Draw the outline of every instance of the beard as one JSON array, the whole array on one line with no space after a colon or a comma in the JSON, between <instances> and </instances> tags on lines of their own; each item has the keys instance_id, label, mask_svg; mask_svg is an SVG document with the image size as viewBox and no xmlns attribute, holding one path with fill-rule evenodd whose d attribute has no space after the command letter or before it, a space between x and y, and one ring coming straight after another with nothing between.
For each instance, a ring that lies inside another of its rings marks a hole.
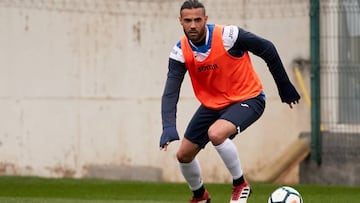
<instances>
[{"instance_id":1,"label":"beard","mask_svg":"<svg viewBox=\"0 0 360 203\"><path fill-rule=\"evenodd\" d=\"M187 32L184 28L184 32L186 36L192 43L197 44L203 41L204 41L204 40L206 36L206 27L203 27L202 29L198 31L195 29L191 29L188 31Z\"/></svg>"}]
</instances>

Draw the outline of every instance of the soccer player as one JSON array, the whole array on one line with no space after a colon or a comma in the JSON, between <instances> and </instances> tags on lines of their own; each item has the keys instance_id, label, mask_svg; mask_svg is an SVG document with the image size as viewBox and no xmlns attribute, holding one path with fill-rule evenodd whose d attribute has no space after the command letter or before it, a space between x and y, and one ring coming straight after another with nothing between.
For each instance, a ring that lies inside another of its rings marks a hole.
<instances>
[{"instance_id":1,"label":"soccer player","mask_svg":"<svg viewBox=\"0 0 360 203\"><path fill-rule=\"evenodd\" d=\"M207 24L208 17L203 4L197 0L187 0L181 5L179 21L186 35L174 46L169 58L167 78L162 98L161 110L163 130L160 140L160 149L165 151L171 142L179 139L176 124L176 113L180 90L184 75L188 72L195 95L201 104L191 119L176 155L183 175L193 193L190 203L210 202L210 193L206 190L202 180L200 166L196 156L210 140L232 176L233 182L230 203L246 203L250 193L250 185L244 177L236 147L232 141L237 134L243 131L258 119L263 113L265 106L265 96L262 84L252 65L248 52L251 52L265 61L275 81L282 102L287 103L291 108L299 102L300 96L289 79L275 47L271 42L234 25L221 25Z\"/></svg>"}]
</instances>

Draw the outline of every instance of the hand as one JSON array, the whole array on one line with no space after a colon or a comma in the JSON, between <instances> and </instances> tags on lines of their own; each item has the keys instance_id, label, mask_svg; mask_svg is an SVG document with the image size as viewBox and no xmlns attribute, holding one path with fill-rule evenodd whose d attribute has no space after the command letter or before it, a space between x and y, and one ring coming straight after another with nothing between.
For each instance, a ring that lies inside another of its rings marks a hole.
<instances>
[{"instance_id":1,"label":"hand","mask_svg":"<svg viewBox=\"0 0 360 203\"><path fill-rule=\"evenodd\" d=\"M280 98L281 96L281 101L288 104L290 108L293 108L293 104L298 104L300 99L300 95L299 94L293 85L290 81L286 81L288 82L280 83L279 82L278 87Z\"/></svg>"},{"instance_id":2,"label":"hand","mask_svg":"<svg viewBox=\"0 0 360 203\"><path fill-rule=\"evenodd\" d=\"M164 127L160 140L160 150L164 149L162 150L166 151L167 149L167 147L172 141L179 140L178 131L177 133L176 127L166 127L165 129Z\"/></svg>"},{"instance_id":3,"label":"hand","mask_svg":"<svg viewBox=\"0 0 360 203\"><path fill-rule=\"evenodd\" d=\"M291 109L293 108L293 104L298 104L300 102L298 100L290 103L288 103L288 104Z\"/></svg>"}]
</instances>

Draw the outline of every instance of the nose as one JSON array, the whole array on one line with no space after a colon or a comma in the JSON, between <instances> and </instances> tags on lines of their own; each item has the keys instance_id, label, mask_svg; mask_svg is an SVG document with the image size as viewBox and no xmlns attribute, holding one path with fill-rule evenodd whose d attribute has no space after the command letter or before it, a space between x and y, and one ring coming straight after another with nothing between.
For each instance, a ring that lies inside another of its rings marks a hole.
<instances>
[{"instance_id":1,"label":"nose","mask_svg":"<svg viewBox=\"0 0 360 203\"><path fill-rule=\"evenodd\" d=\"M195 21L191 21L190 28L196 28Z\"/></svg>"}]
</instances>

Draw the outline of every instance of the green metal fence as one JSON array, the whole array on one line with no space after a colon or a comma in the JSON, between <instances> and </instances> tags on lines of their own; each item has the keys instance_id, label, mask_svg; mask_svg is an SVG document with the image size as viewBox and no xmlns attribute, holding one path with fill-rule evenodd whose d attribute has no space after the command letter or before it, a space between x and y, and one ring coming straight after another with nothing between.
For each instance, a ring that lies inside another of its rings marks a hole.
<instances>
[{"instance_id":1,"label":"green metal fence","mask_svg":"<svg viewBox=\"0 0 360 203\"><path fill-rule=\"evenodd\" d=\"M321 163L323 154L331 155L354 160L360 160L360 149L357 143L360 143L360 0L310 0L311 48L311 88L312 106L311 110L312 138L312 158ZM329 136L331 143L325 150L322 146L323 136Z\"/></svg>"}]
</instances>

